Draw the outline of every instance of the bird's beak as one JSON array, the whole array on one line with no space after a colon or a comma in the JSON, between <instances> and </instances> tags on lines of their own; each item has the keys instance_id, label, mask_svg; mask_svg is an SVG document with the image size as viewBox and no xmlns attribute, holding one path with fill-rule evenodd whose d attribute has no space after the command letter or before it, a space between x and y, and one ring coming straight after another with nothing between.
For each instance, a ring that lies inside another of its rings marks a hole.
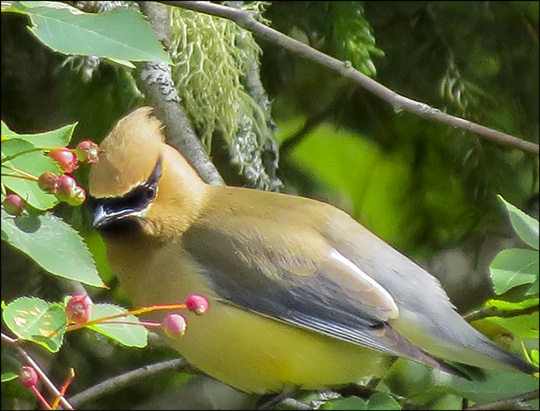
<instances>
[{"instance_id":1,"label":"bird's beak","mask_svg":"<svg viewBox=\"0 0 540 411\"><path fill-rule=\"evenodd\" d=\"M112 210L103 205L98 205L95 210L92 223L92 227L95 229L99 229L104 227L116 221L127 218L133 216L138 216L139 213L135 212L131 209Z\"/></svg>"},{"instance_id":2,"label":"bird's beak","mask_svg":"<svg viewBox=\"0 0 540 411\"><path fill-rule=\"evenodd\" d=\"M95 229L99 229L99 228L104 226L109 222L111 221L111 217L109 213L108 213L103 205L99 205L96 209L93 216L92 227Z\"/></svg>"}]
</instances>

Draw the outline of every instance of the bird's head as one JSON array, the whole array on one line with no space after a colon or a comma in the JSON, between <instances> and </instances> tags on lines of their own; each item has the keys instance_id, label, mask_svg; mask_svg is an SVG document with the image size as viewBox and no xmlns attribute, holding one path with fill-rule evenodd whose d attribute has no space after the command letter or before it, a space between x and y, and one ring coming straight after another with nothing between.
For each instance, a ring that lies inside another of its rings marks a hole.
<instances>
[{"instance_id":1,"label":"bird's head","mask_svg":"<svg viewBox=\"0 0 540 411\"><path fill-rule=\"evenodd\" d=\"M90 195L94 198L95 209L93 226L107 233L121 233L126 231L141 230L146 234L160 236L175 236L184 231L195 216L203 199L206 185L178 151L165 143L160 121L151 114L151 107L141 107L120 120L108 136L103 140L98 162L91 167L89 178Z\"/></svg>"}]
</instances>

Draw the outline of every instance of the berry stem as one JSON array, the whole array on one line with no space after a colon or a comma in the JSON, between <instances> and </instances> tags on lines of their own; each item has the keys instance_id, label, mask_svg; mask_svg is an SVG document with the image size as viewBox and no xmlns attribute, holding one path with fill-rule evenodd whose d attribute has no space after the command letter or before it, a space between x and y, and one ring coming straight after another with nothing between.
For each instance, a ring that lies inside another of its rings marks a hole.
<instances>
[{"instance_id":1,"label":"berry stem","mask_svg":"<svg viewBox=\"0 0 540 411\"><path fill-rule=\"evenodd\" d=\"M9 169L18 173L22 175L20 176L2 174L2 176L18 177L38 182L38 178L22 170L16 168L12 166L4 165L3 163L2 167Z\"/></svg>"},{"instance_id":2,"label":"berry stem","mask_svg":"<svg viewBox=\"0 0 540 411\"><path fill-rule=\"evenodd\" d=\"M43 396L36 386L35 385L31 387L30 388L34 394L47 410L53 410L53 409L46 399Z\"/></svg>"},{"instance_id":3,"label":"berry stem","mask_svg":"<svg viewBox=\"0 0 540 411\"><path fill-rule=\"evenodd\" d=\"M70 331L82 328L91 325L105 323L110 323L112 320L130 315L138 315L143 314L149 312L167 310L182 309L186 309L186 303L180 304L173 304L155 305L145 306L137 309L131 310L125 312L89 321L84 324L76 324L68 326L66 330ZM140 322L136 323L140 325Z\"/></svg>"},{"instance_id":4,"label":"berry stem","mask_svg":"<svg viewBox=\"0 0 540 411\"><path fill-rule=\"evenodd\" d=\"M60 398L64 396L69 386L73 380L75 376L75 370L72 368L69 369L69 374L66 380L62 385L60 388L60 396L56 396L56 397L53 402L52 407L53 411L54 409L55 411L60 403Z\"/></svg>"}]
</instances>

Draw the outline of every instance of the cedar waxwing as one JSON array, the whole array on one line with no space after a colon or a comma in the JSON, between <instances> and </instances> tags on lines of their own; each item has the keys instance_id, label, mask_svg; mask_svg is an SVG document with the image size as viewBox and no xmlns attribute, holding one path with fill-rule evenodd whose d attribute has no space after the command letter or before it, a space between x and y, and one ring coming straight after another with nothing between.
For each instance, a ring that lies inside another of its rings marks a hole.
<instances>
[{"instance_id":1,"label":"cedar waxwing","mask_svg":"<svg viewBox=\"0 0 540 411\"><path fill-rule=\"evenodd\" d=\"M455 310L437 279L377 237L344 212L330 205L301 197L243 188L206 185L177 150L165 143L159 120L152 116L150 107L142 107L121 119L102 144L99 162L92 166L89 178L90 192L97 202L93 225L101 231L106 243L109 262L127 294L137 306L183 302L193 292L208 297L210 308L204 316L187 313L187 330L184 336L170 339L170 344L193 364L211 376L243 391L255 393L277 392L289 386L314 389L352 382L364 376L380 374L385 356L401 356L433 367L446 368L443 359L491 369L503 369L534 373L538 369L520 358L502 350L466 322Z\"/></svg>"}]
</instances>

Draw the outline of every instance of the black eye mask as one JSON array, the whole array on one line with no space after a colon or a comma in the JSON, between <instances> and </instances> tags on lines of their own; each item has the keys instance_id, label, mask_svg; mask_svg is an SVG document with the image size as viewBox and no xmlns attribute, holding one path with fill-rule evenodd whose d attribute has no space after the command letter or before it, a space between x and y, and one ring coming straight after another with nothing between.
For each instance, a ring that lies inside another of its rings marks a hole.
<instances>
[{"instance_id":1,"label":"black eye mask","mask_svg":"<svg viewBox=\"0 0 540 411\"><path fill-rule=\"evenodd\" d=\"M162 174L162 167L161 165L162 159L160 156L152 173L147 181L121 197L116 198L92 199L91 203L94 213L93 227L103 229L112 225L117 226L118 224L127 225L125 224L138 226L137 220L128 218L138 212L144 209L154 200L157 195L158 185L159 180Z\"/></svg>"}]
</instances>

